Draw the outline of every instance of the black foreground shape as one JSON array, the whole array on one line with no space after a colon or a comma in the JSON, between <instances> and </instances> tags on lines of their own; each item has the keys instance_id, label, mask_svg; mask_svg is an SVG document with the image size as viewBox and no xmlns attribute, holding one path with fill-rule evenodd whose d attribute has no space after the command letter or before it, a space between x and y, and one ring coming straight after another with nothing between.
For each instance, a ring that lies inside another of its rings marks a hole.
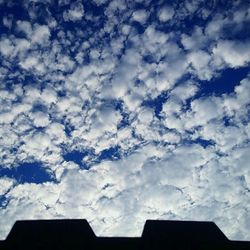
<instances>
[{"instance_id":1,"label":"black foreground shape","mask_svg":"<svg viewBox=\"0 0 250 250\"><path fill-rule=\"evenodd\" d=\"M17 221L10 232L5 241L0 241L0 249L27 250L25 249L40 250L48 250L52 249L69 250L94 250L98 249L121 250L125 249L132 250L136 249L165 250L239 250L243 249L250 250L250 242L236 241L229 241L226 237L213 222L172 221L148 220L145 224L143 232L141 237L96 237L87 220L36 220L32 221Z\"/></svg>"}]
</instances>

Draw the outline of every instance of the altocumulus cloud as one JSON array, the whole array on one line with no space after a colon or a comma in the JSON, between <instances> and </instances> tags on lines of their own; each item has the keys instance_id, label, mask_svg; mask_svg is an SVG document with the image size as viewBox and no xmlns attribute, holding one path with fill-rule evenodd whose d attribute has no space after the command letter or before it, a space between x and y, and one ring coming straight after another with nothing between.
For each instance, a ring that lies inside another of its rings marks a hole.
<instances>
[{"instance_id":1,"label":"altocumulus cloud","mask_svg":"<svg viewBox=\"0 0 250 250\"><path fill-rule=\"evenodd\" d=\"M125 0L57 1L3 1L0 4L0 186L0 238L4 239L15 221L22 219L87 218L97 235L124 236L139 236L145 219L204 220L214 221L230 239L250 240L250 164L250 77L249 73L250 53L250 6L247 1L168 1L129 1Z\"/></svg>"}]
</instances>

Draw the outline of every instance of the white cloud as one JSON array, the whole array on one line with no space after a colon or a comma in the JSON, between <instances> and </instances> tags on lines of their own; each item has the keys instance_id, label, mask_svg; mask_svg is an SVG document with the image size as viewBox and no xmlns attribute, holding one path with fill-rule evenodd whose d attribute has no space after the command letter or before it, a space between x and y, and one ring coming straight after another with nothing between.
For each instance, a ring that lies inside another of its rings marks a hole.
<instances>
[{"instance_id":1,"label":"white cloud","mask_svg":"<svg viewBox=\"0 0 250 250\"><path fill-rule=\"evenodd\" d=\"M164 7L160 9L159 9L158 13L158 17L161 22L166 22L173 18L174 14L175 13L173 8L169 7Z\"/></svg>"},{"instance_id":2,"label":"white cloud","mask_svg":"<svg viewBox=\"0 0 250 250\"><path fill-rule=\"evenodd\" d=\"M36 113L31 113L30 116L32 120L33 118L33 122L36 127L46 127L50 122L49 116L46 114L42 112L34 112Z\"/></svg>"},{"instance_id":3,"label":"white cloud","mask_svg":"<svg viewBox=\"0 0 250 250\"><path fill-rule=\"evenodd\" d=\"M20 104L12 105L14 106L10 108L12 109L7 111L9 112L4 112L0 114L0 123L4 124L2 123L8 124L12 122L17 116L23 113L28 112L31 108L32 107L28 104L22 103L18 103Z\"/></svg>"},{"instance_id":4,"label":"white cloud","mask_svg":"<svg viewBox=\"0 0 250 250\"><path fill-rule=\"evenodd\" d=\"M10 53L13 53L14 47L12 41L7 38L3 38L2 40L1 38L0 45L0 51L4 56L8 56L12 54Z\"/></svg>"},{"instance_id":5,"label":"white cloud","mask_svg":"<svg viewBox=\"0 0 250 250\"><path fill-rule=\"evenodd\" d=\"M17 27L18 31L24 32L28 38L30 38L32 34L33 30L32 32L32 27L30 22L26 21L22 21L18 20L17 23Z\"/></svg>"},{"instance_id":6,"label":"white cloud","mask_svg":"<svg viewBox=\"0 0 250 250\"><path fill-rule=\"evenodd\" d=\"M151 109L143 109L140 113L139 111L138 119L141 123L145 124L149 124L148 125L153 121L154 115L154 111Z\"/></svg>"},{"instance_id":7,"label":"white cloud","mask_svg":"<svg viewBox=\"0 0 250 250\"><path fill-rule=\"evenodd\" d=\"M206 124L213 119L221 119L223 115L223 108L222 103L220 99L215 97L209 97L205 98L202 98L192 101L191 106L191 112L187 114L187 119L185 124L186 128L190 128L194 126L201 126Z\"/></svg>"},{"instance_id":8,"label":"white cloud","mask_svg":"<svg viewBox=\"0 0 250 250\"><path fill-rule=\"evenodd\" d=\"M65 129L63 125L59 123L53 122L48 125L46 129L46 133L52 140L55 145L59 144L67 141L66 136L64 129Z\"/></svg>"},{"instance_id":9,"label":"white cloud","mask_svg":"<svg viewBox=\"0 0 250 250\"><path fill-rule=\"evenodd\" d=\"M17 23L17 30L23 32L26 36L28 39L32 41L32 43L39 43L41 44L50 37L50 30L48 26L44 25L34 24L33 26L30 22L26 21L22 21L18 20Z\"/></svg>"},{"instance_id":10,"label":"white cloud","mask_svg":"<svg viewBox=\"0 0 250 250\"><path fill-rule=\"evenodd\" d=\"M132 16L133 20L134 20L142 24L144 24L146 21L149 15L147 11L142 9L140 10L136 10L133 14Z\"/></svg>"},{"instance_id":11,"label":"white cloud","mask_svg":"<svg viewBox=\"0 0 250 250\"><path fill-rule=\"evenodd\" d=\"M219 37L222 29L225 24L226 20L222 18L224 17L223 16L219 14L218 14L212 19L213 20L209 22L205 30L205 33L210 36Z\"/></svg>"},{"instance_id":12,"label":"white cloud","mask_svg":"<svg viewBox=\"0 0 250 250\"><path fill-rule=\"evenodd\" d=\"M4 195L8 190L12 188L12 187L15 182L14 180L6 177L2 177L1 179L0 177L0 195Z\"/></svg>"},{"instance_id":13,"label":"white cloud","mask_svg":"<svg viewBox=\"0 0 250 250\"><path fill-rule=\"evenodd\" d=\"M117 125L120 121L122 117L121 116L118 110L117 112L113 107L106 106L104 105L102 106L97 108L94 112L92 116L90 117L91 121L91 131L93 135L91 136L95 137L102 134L104 132L116 132L117 128Z\"/></svg>"},{"instance_id":14,"label":"white cloud","mask_svg":"<svg viewBox=\"0 0 250 250\"><path fill-rule=\"evenodd\" d=\"M225 193L225 188L219 188L222 182L228 183L230 176L217 171L218 178L214 179L214 175L211 171L217 170L213 164L205 164L211 159L213 150L208 151L199 146L182 146L170 151L166 148L161 148L149 145L126 158L117 162L106 161L93 167L90 171L76 170L70 170L63 176L59 184L33 185L19 185L8 194L12 197L12 201L5 212L5 216L1 217L4 221L9 219L15 207L15 217L11 220L23 218L37 218L37 215L42 214L42 218L54 217L61 218L70 217L79 218L83 214L91 223L97 235L139 235L142 229L143 223L146 218L164 218L168 218L167 214L175 213L177 218L187 218L197 219L197 214L190 215L186 211L193 211L194 207L190 201L190 195L194 204L208 204L212 198L229 200L233 204L237 201L225 196L238 198L236 190ZM210 213L212 207L208 210L202 209L199 214L200 218L210 219L215 218L218 214ZM127 228L123 226L136 218L137 222L134 227ZM205 201L206 188L214 188L211 194ZM206 166L201 174L197 172L199 166L205 165ZM220 204L219 216L223 217L223 204ZM199 175L204 181L195 183ZM7 231L7 226L2 229L2 236ZM205 185L203 192L197 190ZM156 162L153 157L161 157ZM29 213L22 210L26 207ZM231 233L236 229L232 228ZM28 206L24 204L34 204ZM45 205L50 208L46 209Z\"/></svg>"},{"instance_id":15,"label":"white cloud","mask_svg":"<svg viewBox=\"0 0 250 250\"><path fill-rule=\"evenodd\" d=\"M244 32L245 27L244 26L249 20L249 8L245 7L241 8L237 8L236 6L232 7L233 11L231 15L230 13L229 15L230 11L226 12L225 15L220 13L214 14L212 20L206 25L205 30L206 35L215 40L217 40L224 37L228 37L236 35L236 36L241 33Z\"/></svg>"},{"instance_id":16,"label":"white cloud","mask_svg":"<svg viewBox=\"0 0 250 250\"><path fill-rule=\"evenodd\" d=\"M213 48L213 52L215 60L217 60L221 59L227 64L231 67L235 68L245 66L250 60L250 52L249 54L250 47L250 43L248 42L235 41L227 40L220 40L217 45Z\"/></svg>"},{"instance_id":17,"label":"white cloud","mask_svg":"<svg viewBox=\"0 0 250 250\"><path fill-rule=\"evenodd\" d=\"M181 41L185 49L190 50L194 50L194 51L199 49L205 47L208 39L207 38L204 34L201 27L197 26L194 29L194 30L190 36L186 34L182 34L181 39Z\"/></svg>"},{"instance_id":18,"label":"white cloud","mask_svg":"<svg viewBox=\"0 0 250 250\"><path fill-rule=\"evenodd\" d=\"M28 57L30 58L26 58L23 62L20 62L20 65L25 69L29 69L38 65L39 61L38 63L38 58L34 57Z\"/></svg>"},{"instance_id":19,"label":"white cloud","mask_svg":"<svg viewBox=\"0 0 250 250\"><path fill-rule=\"evenodd\" d=\"M200 11L199 3L160 8L149 10L149 2L141 2L145 9L134 10L132 5L129 9L125 0L109 2L95 1L100 8L104 7L104 16L94 15L86 10L81 2L59 1L62 8L67 8L63 14L54 17L48 4L45 23L53 22L42 26L34 9L28 9L32 21L13 20L13 27L0 38L0 51L4 59L0 68L1 87L0 94L0 165L10 168L27 161L38 161L56 175L57 182L38 184L30 183L18 184L14 179L0 178L0 188L9 202L4 209L0 208L0 236L4 237L15 219L62 218L88 218L98 235L140 235L145 219L188 219L215 220L227 236L245 240L250 226L244 221L249 210L249 137L250 133L249 112L249 76L239 82L232 93L214 96L202 92L202 80L207 80L229 67L238 68L249 64L249 42L230 39L224 31L229 27L234 27L231 34L238 34L249 17L245 10L226 12L222 15L216 15L210 20L211 11L206 8ZM203 24L185 29L185 17L191 20L193 14L203 15L204 20L209 17L207 28ZM64 160L64 155L72 151L86 152L86 156L82 157L82 166L74 162ZM115 151L118 159L99 159L110 149L106 155ZM64 21L79 21L68 31ZM149 18L156 9L158 20ZM133 20L143 24L133 26ZM81 169L86 163L91 169ZM87 25L86 21L96 26Z\"/></svg>"},{"instance_id":20,"label":"white cloud","mask_svg":"<svg viewBox=\"0 0 250 250\"><path fill-rule=\"evenodd\" d=\"M3 25L8 28L11 29L13 21L13 16L11 15L7 16L4 16L3 19Z\"/></svg>"},{"instance_id":21,"label":"white cloud","mask_svg":"<svg viewBox=\"0 0 250 250\"><path fill-rule=\"evenodd\" d=\"M213 74L213 72L210 68L209 61L210 63L211 57L207 52L201 50L199 51L195 51L188 54L188 62L190 62L195 71L194 73L202 80L210 80Z\"/></svg>"},{"instance_id":22,"label":"white cloud","mask_svg":"<svg viewBox=\"0 0 250 250\"><path fill-rule=\"evenodd\" d=\"M1 133L0 140L0 144L3 148L8 147L6 148L11 147L13 147L16 143L17 145L18 139L19 139L17 134L12 130L9 128L8 130L8 126L2 126L0 129Z\"/></svg>"},{"instance_id":23,"label":"white cloud","mask_svg":"<svg viewBox=\"0 0 250 250\"><path fill-rule=\"evenodd\" d=\"M170 115L174 113L179 113L181 112L182 104L179 99L174 98L170 98L169 100L168 98L168 101L164 103L162 110L164 112L168 115Z\"/></svg>"},{"instance_id":24,"label":"white cloud","mask_svg":"<svg viewBox=\"0 0 250 250\"><path fill-rule=\"evenodd\" d=\"M78 2L73 3L70 5L70 9L63 12L63 17L65 21L74 21L72 22L78 21L82 19L84 15L84 8L81 2L80 1L76 1Z\"/></svg>"},{"instance_id":25,"label":"white cloud","mask_svg":"<svg viewBox=\"0 0 250 250\"><path fill-rule=\"evenodd\" d=\"M173 132L168 132L164 134L163 133L162 139L163 141L168 143L173 144L179 143L181 138L180 137L179 135Z\"/></svg>"},{"instance_id":26,"label":"white cloud","mask_svg":"<svg viewBox=\"0 0 250 250\"><path fill-rule=\"evenodd\" d=\"M187 82L187 83L177 86L171 91L171 95L173 95L177 98L184 102L189 98L195 95L197 92L199 90L197 85L191 82Z\"/></svg>"},{"instance_id":27,"label":"white cloud","mask_svg":"<svg viewBox=\"0 0 250 250\"><path fill-rule=\"evenodd\" d=\"M44 90L43 88L41 95L41 99L42 99L44 103L53 104L51 103L56 103L57 101L57 95L56 91L52 88L45 88Z\"/></svg>"},{"instance_id":28,"label":"white cloud","mask_svg":"<svg viewBox=\"0 0 250 250\"><path fill-rule=\"evenodd\" d=\"M126 51L126 52L123 56L116 70L113 78L112 85L107 89L105 85L101 94L101 97L108 98L121 98L125 96L128 92L131 87L133 79L135 78L139 70L139 65L141 58L140 54L134 49L131 49ZM129 105L129 98L131 98L136 99L135 94L133 98L133 93L131 93L131 97L126 97L127 99L126 103Z\"/></svg>"},{"instance_id":29,"label":"white cloud","mask_svg":"<svg viewBox=\"0 0 250 250\"><path fill-rule=\"evenodd\" d=\"M93 0L93 3L94 1L96 5L99 6L106 3L108 1L106 0Z\"/></svg>"},{"instance_id":30,"label":"white cloud","mask_svg":"<svg viewBox=\"0 0 250 250\"><path fill-rule=\"evenodd\" d=\"M15 55L19 54L22 59L23 56L26 52L31 46L31 42L29 40L25 39L16 39L14 40L15 46L13 55Z\"/></svg>"},{"instance_id":31,"label":"white cloud","mask_svg":"<svg viewBox=\"0 0 250 250\"><path fill-rule=\"evenodd\" d=\"M50 36L50 30L48 26L44 25L35 25L34 28L31 39L32 43L35 43L42 44L48 40Z\"/></svg>"}]
</instances>

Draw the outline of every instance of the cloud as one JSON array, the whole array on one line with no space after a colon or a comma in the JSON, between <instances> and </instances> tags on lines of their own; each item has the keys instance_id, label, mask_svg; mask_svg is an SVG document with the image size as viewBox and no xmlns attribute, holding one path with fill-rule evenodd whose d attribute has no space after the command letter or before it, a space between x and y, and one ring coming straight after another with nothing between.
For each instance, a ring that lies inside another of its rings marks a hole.
<instances>
[{"instance_id":1,"label":"cloud","mask_svg":"<svg viewBox=\"0 0 250 250\"><path fill-rule=\"evenodd\" d=\"M23 32L26 36L31 37L32 33L32 26L30 22L26 21L22 21L18 20L16 24L17 26L17 30Z\"/></svg>"},{"instance_id":2,"label":"cloud","mask_svg":"<svg viewBox=\"0 0 250 250\"><path fill-rule=\"evenodd\" d=\"M99 107L94 111L92 116L90 117L91 121L91 130L89 136L92 137L96 137L101 135L106 132L108 132L115 133L117 129L117 125L121 120L121 116L119 112L119 111L114 110L114 108L110 106L102 105L104 106Z\"/></svg>"},{"instance_id":3,"label":"cloud","mask_svg":"<svg viewBox=\"0 0 250 250\"><path fill-rule=\"evenodd\" d=\"M233 178L228 172L221 172L217 160L211 160L213 156L213 149L206 150L200 146L180 146L173 150L161 148L152 145L148 145L125 159L116 162L105 161L95 166L90 171L73 169L67 172L62 178L60 184L19 185L7 195L12 197L12 201L5 212L5 220L10 219L11 213L16 206L15 219L26 218L34 218L41 214L40 218L49 217L63 218L68 217L79 217L83 214L90 222L97 234L108 235L139 235L142 229L143 221L147 218L164 218L170 214L175 214L175 218L197 218L205 219L222 217L225 210L224 201L229 202L230 206L246 198L245 194L237 195L243 187L240 181L229 181ZM213 198L222 203L213 207L214 212L210 209L201 209L197 216L189 212L200 209L198 204L204 206L211 206ZM135 219L141 223L134 227L126 227L125 224ZM232 234L235 229L221 228ZM158 161L153 157L160 157ZM232 190L231 185L237 187ZM191 204L197 204L195 208ZM206 193L209 189L210 195ZM103 221L101 225L98 221ZM34 197L33 192L37 193ZM33 202L33 206L29 205Z\"/></svg>"},{"instance_id":4,"label":"cloud","mask_svg":"<svg viewBox=\"0 0 250 250\"><path fill-rule=\"evenodd\" d=\"M140 235L145 219L202 220L214 220L230 239L248 239L249 225L246 221L249 211L249 137L250 133L249 116L249 44L246 29L249 19L248 10L230 1L222 16L220 6L204 5L198 1L191 5L184 1L180 5L166 6L160 3L154 4L149 1L136 1L128 5L124 0L107 2L98 0L85 4L81 2L59 1L58 6L46 1L41 9L26 3L22 8L26 14L21 21L14 13L3 17L3 30L0 39L1 64L0 111L0 165L3 170L17 168L24 164L37 162L56 179L41 183L21 183L13 176L0 175L1 204L0 209L0 238L5 237L15 220L20 219L59 218L87 218L98 235L124 235L131 236ZM213 90L229 84L232 80L234 87L230 93L221 94ZM227 80L227 71L233 72L235 79ZM78 155L77 159L66 159L69 154ZM198 16L204 21L196 22Z\"/></svg>"},{"instance_id":5,"label":"cloud","mask_svg":"<svg viewBox=\"0 0 250 250\"><path fill-rule=\"evenodd\" d=\"M174 15L174 9L168 6L165 7L161 8L160 8L158 12L158 17L161 22L166 22L170 20L171 20Z\"/></svg>"},{"instance_id":6,"label":"cloud","mask_svg":"<svg viewBox=\"0 0 250 250\"><path fill-rule=\"evenodd\" d=\"M210 59L211 61L211 56L207 53L204 51L201 50L199 51L192 52L188 54L188 60L191 64L194 69L194 74L195 74L202 80L209 80L212 78L213 72L210 68L209 65Z\"/></svg>"},{"instance_id":7,"label":"cloud","mask_svg":"<svg viewBox=\"0 0 250 250\"><path fill-rule=\"evenodd\" d=\"M0 181L0 195L3 195L13 186L14 182L12 179L8 178L1 178Z\"/></svg>"},{"instance_id":8,"label":"cloud","mask_svg":"<svg viewBox=\"0 0 250 250\"><path fill-rule=\"evenodd\" d=\"M196 26L193 31L191 35L183 34L182 33L181 40L181 41L185 49L190 50L196 50L202 48L207 44L208 40L204 34L204 33L201 27L197 26Z\"/></svg>"},{"instance_id":9,"label":"cloud","mask_svg":"<svg viewBox=\"0 0 250 250\"><path fill-rule=\"evenodd\" d=\"M144 24L146 21L148 17L148 15L147 11L146 11L142 9L140 10L136 10L133 14L132 16L133 20L138 22L142 24Z\"/></svg>"},{"instance_id":10,"label":"cloud","mask_svg":"<svg viewBox=\"0 0 250 250\"><path fill-rule=\"evenodd\" d=\"M44 112L37 112L30 114L30 118L33 119L33 122L36 127L46 127L50 122L49 117L48 115L43 113Z\"/></svg>"},{"instance_id":11,"label":"cloud","mask_svg":"<svg viewBox=\"0 0 250 250\"><path fill-rule=\"evenodd\" d=\"M13 52L14 48L13 43L7 38L2 38L0 42L1 46L0 47L0 52L3 54L1 55L8 56Z\"/></svg>"},{"instance_id":12,"label":"cloud","mask_svg":"<svg viewBox=\"0 0 250 250\"><path fill-rule=\"evenodd\" d=\"M11 29L13 21L13 16L11 15L7 15L9 16L4 16L3 19L3 25L8 28Z\"/></svg>"},{"instance_id":13,"label":"cloud","mask_svg":"<svg viewBox=\"0 0 250 250\"><path fill-rule=\"evenodd\" d=\"M41 44L45 42L50 36L50 31L48 27L49 26L43 25L35 25L33 33L31 39L33 44L34 43L39 43Z\"/></svg>"},{"instance_id":14,"label":"cloud","mask_svg":"<svg viewBox=\"0 0 250 250\"><path fill-rule=\"evenodd\" d=\"M82 19L84 15L84 8L81 2L80 1L76 1L78 2L73 3L70 5L70 9L66 11L63 12L63 17L65 21L74 21L72 22L78 21Z\"/></svg>"},{"instance_id":15,"label":"cloud","mask_svg":"<svg viewBox=\"0 0 250 250\"><path fill-rule=\"evenodd\" d=\"M42 43L49 38L50 34L50 31L47 25L41 25L35 24L32 28L32 24L30 22L26 21L19 21L21 20L17 21L17 25L16 26L18 31L20 31L24 33L28 39L30 39L32 43Z\"/></svg>"},{"instance_id":16,"label":"cloud","mask_svg":"<svg viewBox=\"0 0 250 250\"><path fill-rule=\"evenodd\" d=\"M231 67L235 68L244 66L248 64L250 60L250 54L246 51L249 51L250 46L250 42L243 42L226 40L219 41L215 48L214 47L213 52L216 62L220 63L220 59Z\"/></svg>"}]
</instances>

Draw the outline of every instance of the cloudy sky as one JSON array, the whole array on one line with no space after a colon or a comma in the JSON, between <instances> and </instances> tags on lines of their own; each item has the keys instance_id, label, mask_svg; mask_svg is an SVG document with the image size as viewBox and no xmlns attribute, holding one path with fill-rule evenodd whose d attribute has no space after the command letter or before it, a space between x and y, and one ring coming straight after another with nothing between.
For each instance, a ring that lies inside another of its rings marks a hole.
<instances>
[{"instance_id":1,"label":"cloudy sky","mask_svg":"<svg viewBox=\"0 0 250 250\"><path fill-rule=\"evenodd\" d=\"M65 0L0 0L0 239L4 239L15 221L22 219L40 219L87 218L97 235L121 236L140 236L145 219L188 220L214 221L230 239L250 240L250 36L250 4L249 0L235 1L224 0L204 1L102 0L75 1Z\"/></svg>"}]
</instances>

